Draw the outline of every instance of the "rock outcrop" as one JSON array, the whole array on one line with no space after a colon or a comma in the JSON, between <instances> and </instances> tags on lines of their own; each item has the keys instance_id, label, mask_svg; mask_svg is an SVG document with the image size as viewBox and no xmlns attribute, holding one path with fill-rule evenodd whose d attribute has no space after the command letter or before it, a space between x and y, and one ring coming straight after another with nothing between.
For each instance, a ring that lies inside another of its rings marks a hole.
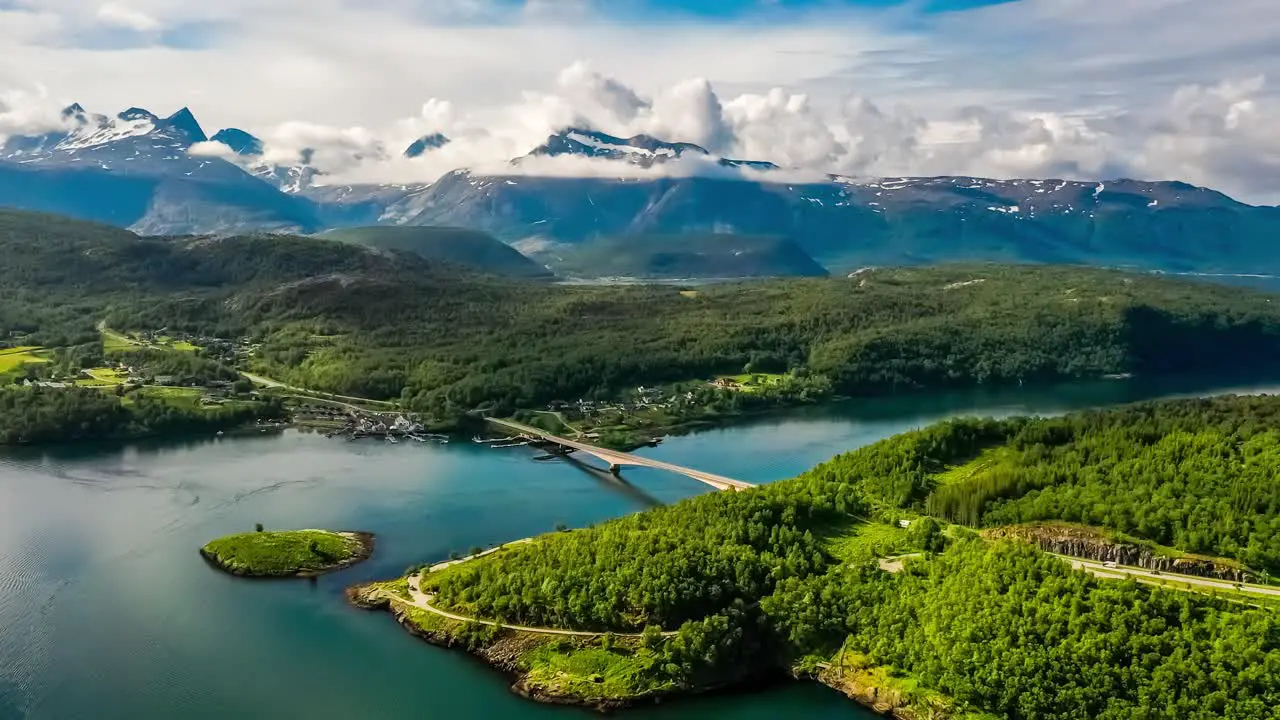
<instances>
[{"instance_id":1,"label":"rock outcrop","mask_svg":"<svg viewBox=\"0 0 1280 720\"><path fill-rule=\"evenodd\" d=\"M1249 582L1255 580L1255 575L1246 568L1205 557L1191 555L1175 556L1160 553L1155 547L1117 540L1102 531L1082 526L1052 525L1017 525L986 530L981 534L990 539L1015 539L1035 544L1046 552L1100 562L1114 562L1121 565L1156 571L1234 582Z\"/></svg>"}]
</instances>

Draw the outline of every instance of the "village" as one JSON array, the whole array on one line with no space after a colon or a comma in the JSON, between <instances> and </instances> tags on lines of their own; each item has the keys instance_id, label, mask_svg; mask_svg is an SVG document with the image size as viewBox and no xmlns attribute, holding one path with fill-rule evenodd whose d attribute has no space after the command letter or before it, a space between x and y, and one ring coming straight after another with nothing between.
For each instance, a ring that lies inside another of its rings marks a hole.
<instances>
[{"instance_id":1,"label":"village","mask_svg":"<svg viewBox=\"0 0 1280 720\"><path fill-rule=\"evenodd\" d=\"M391 443L397 443L403 440L424 443L430 441L447 444L449 440L447 435L429 432L423 423L409 415L397 412L377 412L359 408L353 405L313 399L299 396L294 398L292 409L293 421L295 425L325 430L325 437L353 440L378 439Z\"/></svg>"}]
</instances>

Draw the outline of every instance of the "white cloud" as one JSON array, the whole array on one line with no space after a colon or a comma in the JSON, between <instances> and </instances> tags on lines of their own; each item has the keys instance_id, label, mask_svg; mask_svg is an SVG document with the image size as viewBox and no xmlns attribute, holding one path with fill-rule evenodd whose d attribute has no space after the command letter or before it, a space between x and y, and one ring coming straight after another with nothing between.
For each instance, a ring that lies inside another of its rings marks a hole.
<instances>
[{"instance_id":1,"label":"white cloud","mask_svg":"<svg viewBox=\"0 0 1280 720\"><path fill-rule=\"evenodd\" d=\"M146 13L116 2L109 2L100 6L97 11L97 19L105 24L141 32L149 32L158 30L163 26L157 19Z\"/></svg>"},{"instance_id":2,"label":"white cloud","mask_svg":"<svg viewBox=\"0 0 1280 720\"><path fill-rule=\"evenodd\" d=\"M0 90L0 142L12 135L36 135L63 129L66 125L60 113L60 108L50 99L46 90L40 86L32 90L14 89Z\"/></svg>"},{"instance_id":3,"label":"white cloud","mask_svg":"<svg viewBox=\"0 0 1280 720\"><path fill-rule=\"evenodd\" d=\"M192 145L186 152L190 155L196 157L216 158L226 160L234 160L237 156L236 152L228 146L220 142L200 142Z\"/></svg>"},{"instance_id":4,"label":"white cloud","mask_svg":"<svg viewBox=\"0 0 1280 720\"><path fill-rule=\"evenodd\" d=\"M104 22L100 0L29 0L15 9L0 9L0 88L47 84L62 103L77 100L102 113L137 104L161 113L189 104L207 129L240 126L263 137L272 158L297 158L305 147L334 177L421 182L460 166L501 163L532 148L558 127L582 122L621 136L642 133L703 144L719 154L850 174L1062 175L1072 177L1136 176L1188 180L1256 201L1280 202L1280 90L1255 78L1280 78L1280 19L1271 0L1135 0L1101 5L1083 0L1021 0L969 11L923 16L911 3L888 11L838 10L827 4L805 14L772 13L768 22L614 21L601 13L617 3L539 0L506 15L494 0L451 0L426 4L409 0L223 0L218 3L132 0L107 14L133 18L148 39L125 47L96 45L94 25ZM400 156L409 141L439 131L455 141L413 162ZM29 111L0 110L0 127L30 124Z\"/></svg>"}]
</instances>

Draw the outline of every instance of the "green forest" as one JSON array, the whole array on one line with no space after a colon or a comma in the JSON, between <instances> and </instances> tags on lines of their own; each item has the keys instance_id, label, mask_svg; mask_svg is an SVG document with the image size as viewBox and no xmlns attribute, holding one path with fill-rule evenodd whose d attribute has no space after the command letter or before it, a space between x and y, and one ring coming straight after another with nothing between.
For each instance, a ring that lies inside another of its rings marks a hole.
<instances>
[{"instance_id":1,"label":"green forest","mask_svg":"<svg viewBox=\"0 0 1280 720\"><path fill-rule=\"evenodd\" d=\"M0 267L0 337L16 344L56 347L94 343L98 321L120 330L157 330L252 341L259 345L251 369L297 386L361 397L402 400L407 408L447 420L478 409L504 414L556 400L607 399L634 387L709 380L719 374L786 373L793 380L787 391L755 396L722 391L706 401L730 412L744 405L984 384L1044 381L1121 374L1163 375L1232 369L1236 374L1271 373L1280 354L1280 308L1266 293L1172 279L1074 267L981 265L869 270L847 278L792 279L697 286L571 286L478 276L407 253L310 238L259 235L218 238L141 238L123 230L29 213L0 212L0 253L13 260Z\"/></svg>"},{"instance_id":2,"label":"green forest","mask_svg":"<svg viewBox=\"0 0 1280 720\"><path fill-rule=\"evenodd\" d=\"M1087 521L1187 550L1223 554L1275 570L1280 463L1274 440L1280 425L1280 397L1226 398L1145 404L1054 419L956 420L911 432L838 457L798 477L745 492L711 494L582 530L558 533L426 576L423 583L447 609L514 623L615 631L719 627L716 633L699 632L702 661L655 668L665 680L737 676L747 667L794 663L805 656L830 657L841 650L857 652L975 709L1028 720L1095 718L1273 718L1280 701L1280 615L1196 594L1090 577L1026 544L984 541L962 524L943 531L923 513L936 513L976 525L1054 516ZM835 552L831 539L911 517L906 549L926 551L895 575L879 570L872 545ZM1000 469L1028 469L1025 481Z\"/></svg>"},{"instance_id":3,"label":"green forest","mask_svg":"<svg viewBox=\"0 0 1280 720\"><path fill-rule=\"evenodd\" d=\"M232 427L256 420L281 417L283 410L277 402L240 402L216 408L189 407L138 391L122 395L93 388L0 387L0 445L26 444L130 438L166 433L200 432Z\"/></svg>"}]
</instances>

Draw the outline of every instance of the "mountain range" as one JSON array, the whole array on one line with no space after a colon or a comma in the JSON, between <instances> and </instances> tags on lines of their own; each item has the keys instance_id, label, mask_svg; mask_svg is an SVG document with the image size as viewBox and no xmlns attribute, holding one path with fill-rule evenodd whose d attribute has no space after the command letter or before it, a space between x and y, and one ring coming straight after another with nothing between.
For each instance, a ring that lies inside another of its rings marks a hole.
<instances>
[{"instance_id":1,"label":"mountain range","mask_svg":"<svg viewBox=\"0 0 1280 720\"><path fill-rule=\"evenodd\" d=\"M698 145L645 136L621 138L586 128L566 128L510 162L508 171L486 174L462 168L428 183L393 185L331 185L305 150L289 165L268 162L263 141L232 127L208 136L187 108L164 118L137 107L106 117L73 105L63 110L64 128L48 134L10 137L0 147L0 206L43 211L114 224L144 234L164 235L263 232L312 233L349 226L439 226L483 231L533 256L574 257L577 274L608 271L581 265L581 258L603 257L586 246L615 247L683 234L707 236L740 235L786 239L830 271L843 271L869 265L926 263L951 260L1098 264L1164 271L1218 273L1280 273L1280 208L1247 205L1215 191L1178 182L1111 181L1085 182L1049 179L999 180L965 177L867 179L836 176L797 178L768 161L719 158ZM572 178L540 174L539 163L564 156L590 159L598 170L617 162L617 175ZM417 159L451 142L447 136L432 133L401 151L406 158ZM715 276L714 253L697 265ZM642 264L655 273L664 265ZM779 265L777 275L794 272Z\"/></svg>"}]
</instances>

